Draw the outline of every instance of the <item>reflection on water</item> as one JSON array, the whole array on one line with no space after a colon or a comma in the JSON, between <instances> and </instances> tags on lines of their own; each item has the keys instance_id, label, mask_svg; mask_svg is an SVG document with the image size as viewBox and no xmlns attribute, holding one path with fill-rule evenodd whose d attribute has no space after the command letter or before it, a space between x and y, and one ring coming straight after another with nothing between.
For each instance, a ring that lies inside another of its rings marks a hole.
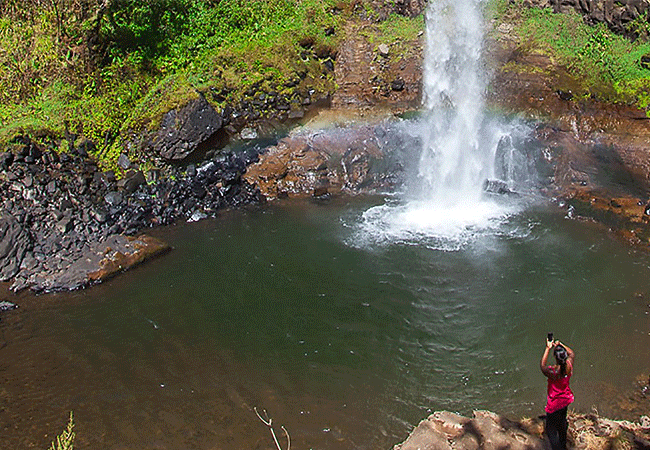
<instances>
[{"instance_id":1,"label":"reflection on water","mask_svg":"<svg viewBox=\"0 0 650 450\"><path fill-rule=\"evenodd\" d=\"M568 220L541 205L508 217L506 229L521 232L483 233L450 251L403 243L352 246L364 213L384 200L364 198L320 206L304 203L225 213L217 219L156 231L175 247L172 253L89 291L18 299L22 307L0 321L0 448L45 448L74 409L80 448L127 449L191 449L274 448L269 432L251 411L254 406L267 409L276 424L288 427L294 448L357 449L390 448L433 409L448 409L465 413L482 407L513 416L541 414L546 386L537 366L548 330L572 345L578 353L574 385L577 409L624 417L637 413L616 402L627 395L638 375L647 371L650 349L647 282L650 273L648 256L624 248L592 225Z\"/></svg>"}]
</instances>

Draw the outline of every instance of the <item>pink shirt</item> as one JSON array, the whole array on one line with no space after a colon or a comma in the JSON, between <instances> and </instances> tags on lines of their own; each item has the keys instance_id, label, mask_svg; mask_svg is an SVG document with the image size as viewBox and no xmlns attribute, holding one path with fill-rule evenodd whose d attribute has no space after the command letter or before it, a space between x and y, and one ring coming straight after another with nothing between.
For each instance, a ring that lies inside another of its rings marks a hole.
<instances>
[{"instance_id":1,"label":"pink shirt","mask_svg":"<svg viewBox=\"0 0 650 450\"><path fill-rule=\"evenodd\" d=\"M564 408L566 407L574 401L574 396L570 388L569 383L571 375L565 375L558 378L548 377L547 386L547 404L544 410L549 414ZM549 368L554 375L559 375L553 367L549 365Z\"/></svg>"}]
</instances>

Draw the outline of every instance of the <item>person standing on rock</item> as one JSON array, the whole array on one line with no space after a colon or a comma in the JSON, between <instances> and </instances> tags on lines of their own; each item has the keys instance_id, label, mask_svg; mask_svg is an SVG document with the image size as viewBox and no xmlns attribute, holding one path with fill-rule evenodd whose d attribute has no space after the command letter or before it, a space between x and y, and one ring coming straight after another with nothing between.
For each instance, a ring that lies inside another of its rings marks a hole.
<instances>
[{"instance_id":1,"label":"person standing on rock","mask_svg":"<svg viewBox=\"0 0 650 450\"><path fill-rule=\"evenodd\" d=\"M575 353L566 345L557 340L552 340L552 335L548 335L551 338L547 340L545 350L541 359L540 366L542 372L547 378L547 403L545 408L546 414L546 421L545 430L553 450L566 450L566 445L568 425L567 418L567 408L574 400L574 396L569 386L569 382L573 372ZM547 359L552 348L556 361L556 365L547 365Z\"/></svg>"}]
</instances>

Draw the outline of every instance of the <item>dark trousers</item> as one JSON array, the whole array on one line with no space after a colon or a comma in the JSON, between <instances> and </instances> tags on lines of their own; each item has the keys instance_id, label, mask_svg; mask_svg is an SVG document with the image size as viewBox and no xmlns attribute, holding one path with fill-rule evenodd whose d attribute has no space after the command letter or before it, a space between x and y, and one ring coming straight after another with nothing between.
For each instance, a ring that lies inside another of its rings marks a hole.
<instances>
[{"instance_id":1,"label":"dark trousers","mask_svg":"<svg viewBox=\"0 0 650 450\"><path fill-rule=\"evenodd\" d=\"M546 415L546 423L545 430L551 445L552 450L566 450L567 431L568 427L567 414L567 407Z\"/></svg>"}]
</instances>

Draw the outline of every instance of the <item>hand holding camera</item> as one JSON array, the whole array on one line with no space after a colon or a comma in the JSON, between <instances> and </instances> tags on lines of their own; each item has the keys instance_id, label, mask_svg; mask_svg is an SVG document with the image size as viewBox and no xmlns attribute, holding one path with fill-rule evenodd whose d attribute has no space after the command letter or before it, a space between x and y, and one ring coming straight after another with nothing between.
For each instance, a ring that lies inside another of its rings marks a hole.
<instances>
[{"instance_id":1,"label":"hand holding camera","mask_svg":"<svg viewBox=\"0 0 650 450\"><path fill-rule=\"evenodd\" d=\"M553 337L553 333L548 333L547 337L547 341L546 344L549 349L553 347L554 345Z\"/></svg>"}]
</instances>

